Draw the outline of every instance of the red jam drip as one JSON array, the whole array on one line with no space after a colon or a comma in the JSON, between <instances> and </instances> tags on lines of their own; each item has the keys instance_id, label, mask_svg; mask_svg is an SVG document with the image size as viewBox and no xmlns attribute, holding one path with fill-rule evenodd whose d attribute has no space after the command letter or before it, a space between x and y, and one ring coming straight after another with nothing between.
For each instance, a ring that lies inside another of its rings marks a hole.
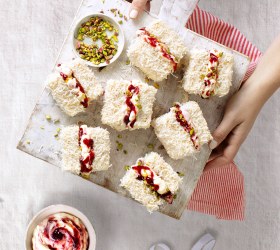
<instances>
[{"instance_id":1,"label":"red jam drip","mask_svg":"<svg viewBox=\"0 0 280 250\"><path fill-rule=\"evenodd\" d=\"M83 138L83 142L89 149L90 147L89 155L84 159L83 160L81 156L80 159L81 174L82 173L90 173L92 170L93 169L92 166L91 166L95 158L94 148L94 144L93 139L89 139L85 138L84 140ZM81 146L81 138L84 133L83 129L81 126L79 129L79 146ZM88 169L87 165L88 163L90 167Z\"/></svg>"},{"instance_id":2,"label":"red jam drip","mask_svg":"<svg viewBox=\"0 0 280 250\"><path fill-rule=\"evenodd\" d=\"M48 248L52 250L57 250L56 245L61 244L61 242L68 245L73 246L73 249L80 249L81 241L81 237L82 229L78 226L76 224L73 220L69 218L65 219L62 219L63 222L69 226L72 225L71 228L72 232L68 230L64 227L59 227L59 222L55 219L56 218L50 217L45 228L43 233L44 237L53 243L52 245L48 245Z\"/></svg>"},{"instance_id":3,"label":"red jam drip","mask_svg":"<svg viewBox=\"0 0 280 250\"><path fill-rule=\"evenodd\" d=\"M195 133L194 129L190 123L185 119L183 114L180 108L180 106L179 104L175 104L175 114L177 122L183 127L186 132L190 134L190 138L196 150L197 148L198 150L199 146L196 139L198 138Z\"/></svg>"},{"instance_id":4,"label":"red jam drip","mask_svg":"<svg viewBox=\"0 0 280 250\"><path fill-rule=\"evenodd\" d=\"M139 92L139 88L137 85L136 87L131 84L128 88L129 94L127 94L126 99L126 104L128 108L128 111L124 118L124 122L126 125L127 127L128 125L132 128L133 128L135 123L137 119L136 117L137 113L136 107L135 106L131 100L134 94L136 94L136 96ZM131 122L129 119L131 112L133 112L135 113L135 117Z\"/></svg>"},{"instance_id":5,"label":"red jam drip","mask_svg":"<svg viewBox=\"0 0 280 250\"><path fill-rule=\"evenodd\" d=\"M89 107L88 106L88 102L89 102L87 95L86 96L85 91L83 87L76 77L75 77L73 73L72 74L70 77L71 78L75 78L76 80L76 84L75 88L78 88L80 92L82 92L85 96L84 100L80 102L84 107L85 108ZM62 72L60 72L60 74L64 81L66 81L68 78L68 76Z\"/></svg>"},{"instance_id":6,"label":"red jam drip","mask_svg":"<svg viewBox=\"0 0 280 250\"><path fill-rule=\"evenodd\" d=\"M157 191L159 189L159 185L155 184L154 184L153 180L154 182L154 175L150 168L146 166L135 166L131 168L136 171L138 174L138 175L137 179L140 180L145 180L152 188L153 186L153 190ZM141 171L142 170L149 170L151 174L150 176L144 177L142 176Z\"/></svg>"},{"instance_id":7,"label":"red jam drip","mask_svg":"<svg viewBox=\"0 0 280 250\"><path fill-rule=\"evenodd\" d=\"M140 180L144 181L145 180L149 186L151 186L153 190L157 192L158 188L159 190L159 185L155 184L154 183L154 175L150 168L146 166L139 165L137 166L133 166L132 169L136 171L138 175L137 179ZM159 197L163 199L169 203L170 204L172 204L173 200L173 195L170 191L166 192L168 193L162 194L157 193ZM150 176L145 176L147 177L142 176L141 171L142 170L149 170L151 174Z\"/></svg>"},{"instance_id":8,"label":"red jam drip","mask_svg":"<svg viewBox=\"0 0 280 250\"><path fill-rule=\"evenodd\" d=\"M213 94L214 94L214 89L212 90L207 90L206 93L205 92L206 87L210 87L211 85L210 78L213 77L214 77L215 81L217 81L218 77L217 69L214 69L217 67L211 67L210 69L211 71L205 76L208 78L204 79L204 90L202 92L203 95L205 93L206 96L209 97ZM215 54L210 52L210 57L209 62L212 64L217 62L217 66L219 63L218 58Z\"/></svg>"},{"instance_id":9,"label":"red jam drip","mask_svg":"<svg viewBox=\"0 0 280 250\"><path fill-rule=\"evenodd\" d=\"M142 28L139 30L143 31L144 34L148 36L148 37L144 39L147 43L148 43L153 47L159 46L163 57L167 58L172 64L173 66L173 71L176 71L177 67L177 63L172 55L169 53L168 52L161 42L156 38L151 35L145 28Z\"/></svg>"}]
</instances>

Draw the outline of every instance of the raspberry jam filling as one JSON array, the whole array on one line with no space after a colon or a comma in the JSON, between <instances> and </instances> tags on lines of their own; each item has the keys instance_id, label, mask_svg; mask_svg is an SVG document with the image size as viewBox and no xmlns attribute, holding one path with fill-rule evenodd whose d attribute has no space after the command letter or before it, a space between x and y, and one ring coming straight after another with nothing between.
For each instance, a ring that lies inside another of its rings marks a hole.
<instances>
[{"instance_id":1,"label":"raspberry jam filling","mask_svg":"<svg viewBox=\"0 0 280 250\"><path fill-rule=\"evenodd\" d=\"M84 108L87 108L89 103L88 97L87 96L83 87L76 77L74 75L73 71L67 67L63 66L60 64L57 65L60 75L67 84L73 94L75 94L79 98L81 106L82 104ZM66 72L63 72L64 71Z\"/></svg>"},{"instance_id":2,"label":"raspberry jam filling","mask_svg":"<svg viewBox=\"0 0 280 250\"><path fill-rule=\"evenodd\" d=\"M199 140L198 136L197 136L195 131L191 124L190 120L189 115L186 111L185 114L184 114L179 104L175 104L174 106L175 110L175 114L177 122L182 126L187 133L189 133L190 137L191 140L195 148L195 149L199 150L200 147Z\"/></svg>"},{"instance_id":3,"label":"raspberry jam filling","mask_svg":"<svg viewBox=\"0 0 280 250\"><path fill-rule=\"evenodd\" d=\"M133 128L137 118L138 109L141 108L140 104L138 103L139 101L139 87L134 85L130 84L126 92L126 98L125 103L127 107L126 110L127 113L126 114L124 117L124 123L128 126L132 128Z\"/></svg>"},{"instance_id":4,"label":"raspberry jam filling","mask_svg":"<svg viewBox=\"0 0 280 250\"><path fill-rule=\"evenodd\" d=\"M158 40L158 39L148 32L145 28L142 28L138 30L137 35L143 38L143 40L149 44L153 47L157 49L161 52L162 56L169 60L170 62L173 66L173 71L176 71L177 67L177 63L178 64L176 59L169 51L166 45Z\"/></svg>"},{"instance_id":5,"label":"raspberry jam filling","mask_svg":"<svg viewBox=\"0 0 280 250\"><path fill-rule=\"evenodd\" d=\"M90 135L87 130L87 126L85 125L83 125L79 127L79 145L81 149L80 165L82 174L89 174L93 169L92 165L95 158L94 146L94 142L92 138L90 138Z\"/></svg>"},{"instance_id":6,"label":"raspberry jam filling","mask_svg":"<svg viewBox=\"0 0 280 250\"><path fill-rule=\"evenodd\" d=\"M170 204L172 204L173 200L173 195L166 185L166 183L158 176L147 166L144 166L140 160L139 164L141 165L133 166L132 168L138 174L137 179L145 182L145 184L161 198L168 202Z\"/></svg>"},{"instance_id":7,"label":"raspberry jam filling","mask_svg":"<svg viewBox=\"0 0 280 250\"><path fill-rule=\"evenodd\" d=\"M222 57L223 53L221 51L220 53L215 50L211 50L209 56L209 60L207 68L207 74L204 76L203 74L202 76L204 83L203 89L201 93L201 97L204 98L208 98L212 95L214 94L215 88L217 84L218 74L219 58Z\"/></svg>"},{"instance_id":8,"label":"raspberry jam filling","mask_svg":"<svg viewBox=\"0 0 280 250\"><path fill-rule=\"evenodd\" d=\"M37 226L38 228L35 229L33 237L33 250L46 249L67 249L84 250L88 249L88 233L85 227L79 219L69 214L63 213L58 213L50 216Z\"/></svg>"}]
</instances>

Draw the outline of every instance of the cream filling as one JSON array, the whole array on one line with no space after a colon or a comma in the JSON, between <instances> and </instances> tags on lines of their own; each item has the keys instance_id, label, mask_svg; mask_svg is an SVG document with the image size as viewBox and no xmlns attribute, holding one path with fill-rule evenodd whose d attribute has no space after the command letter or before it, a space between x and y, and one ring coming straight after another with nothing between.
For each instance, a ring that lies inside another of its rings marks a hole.
<instances>
[{"instance_id":1,"label":"cream filling","mask_svg":"<svg viewBox=\"0 0 280 250\"><path fill-rule=\"evenodd\" d=\"M185 106L180 106L180 108L184 117L184 118L193 129L195 128L193 127L190 113L188 111ZM197 150L198 149L200 148L200 142L196 131L193 131L196 133L194 134L189 133L190 137L192 141L193 144L193 141L196 143L194 144L198 146Z\"/></svg>"},{"instance_id":2,"label":"cream filling","mask_svg":"<svg viewBox=\"0 0 280 250\"><path fill-rule=\"evenodd\" d=\"M204 78L204 82L208 81L208 80L210 81L210 85L204 86L203 90L201 94L202 97L205 98L209 98L209 94L208 96L207 93L211 93L215 90L217 82L217 76L218 70L217 68L219 63L218 61L214 62L212 62L209 60L207 68L207 73L205 77ZM217 56L219 60L220 54L215 50L210 50L209 56L211 53ZM209 77L208 78L207 74L211 73L211 76ZM213 69L214 67L214 71ZM215 72L217 73L214 73Z\"/></svg>"},{"instance_id":3,"label":"cream filling","mask_svg":"<svg viewBox=\"0 0 280 250\"><path fill-rule=\"evenodd\" d=\"M73 71L67 66L63 64L60 64L62 65L56 67L56 69L59 73L61 72L67 76L67 79L64 81L67 85L71 93L77 96L78 99L81 103L86 97L86 95L81 91L80 90L78 86L77 87L77 82L76 78L73 77Z\"/></svg>"},{"instance_id":4,"label":"cream filling","mask_svg":"<svg viewBox=\"0 0 280 250\"><path fill-rule=\"evenodd\" d=\"M81 137L80 138L81 154L82 160L86 159L89 155L89 153L91 150L91 148L87 146L84 142L84 139L92 139L93 135L92 130L88 130L88 129L87 125L81 125L82 130L83 128L83 133ZM88 168L90 167L89 163L86 163L86 167Z\"/></svg>"},{"instance_id":5,"label":"cream filling","mask_svg":"<svg viewBox=\"0 0 280 250\"><path fill-rule=\"evenodd\" d=\"M131 92L132 96L131 101L132 103L135 107L135 111L137 112L134 112L134 110L131 110L129 117L129 121L128 126L129 126L131 122L137 118L137 116L139 109L138 107L140 103L139 93L137 94L136 94L133 92ZM124 111L124 116L130 111L128 106L126 104L126 97L127 99L126 95L124 99L124 104L121 109Z\"/></svg>"},{"instance_id":6,"label":"cream filling","mask_svg":"<svg viewBox=\"0 0 280 250\"><path fill-rule=\"evenodd\" d=\"M159 189L156 192L160 194L164 194L168 192L169 190L164 180L163 180L153 171L151 169L149 170L142 169L141 172L141 174L144 178L151 177L153 172L153 183L156 185L158 185Z\"/></svg>"},{"instance_id":7,"label":"cream filling","mask_svg":"<svg viewBox=\"0 0 280 250\"><path fill-rule=\"evenodd\" d=\"M162 48L166 50L166 54L167 52L171 58L177 63L177 61L175 57L169 52L168 53L168 48L165 44L161 43L158 40L156 43L156 47L152 47L156 50L161 53L162 53ZM150 36L143 30L139 30L136 32L137 36L141 37L143 40L149 44L150 44L149 39ZM173 65L172 61L171 61L168 59L172 65Z\"/></svg>"}]
</instances>

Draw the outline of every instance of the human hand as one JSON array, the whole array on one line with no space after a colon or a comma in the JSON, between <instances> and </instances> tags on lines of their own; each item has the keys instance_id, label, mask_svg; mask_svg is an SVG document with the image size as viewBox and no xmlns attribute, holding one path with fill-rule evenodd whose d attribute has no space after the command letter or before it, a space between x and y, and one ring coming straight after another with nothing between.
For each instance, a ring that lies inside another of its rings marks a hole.
<instances>
[{"instance_id":1,"label":"human hand","mask_svg":"<svg viewBox=\"0 0 280 250\"><path fill-rule=\"evenodd\" d=\"M222 122L214 132L213 135L214 140L209 145L211 149L214 149L205 168L205 170L224 165L231 162L237 153L241 145L246 138L251 129L258 114L264 104L270 97L280 86L280 36L278 36L261 59L255 71L242 87L229 101L226 107Z\"/></svg>"},{"instance_id":2,"label":"human hand","mask_svg":"<svg viewBox=\"0 0 280 250\"><path fill-rule=\"evenodd\" d=\"M139 16L143 10L150 10L150 1L148 0L133 0L131 6L131 8L129 12L129 17L132 19L138 18L136 17Z\"/></svg>"},{"instance_id":3,"label":"human hand","mask_svg":"<svg viewBox=\"0 0 280 250\"><path fill-rule=\"evenodd\" d=\"M253 87L246 84L234 95L232 97L227 104L222 122L220 124L213 134L214 139L210 144L210 148L213 149L212 153L206 166L205 170L215 167L219 167L226 164L231 162L234 158L238 151L241 145L246 138L251 129L258 114L260 110L260 105L256 104L256 96L253 92Z\"/></svg>"}]
</instances>

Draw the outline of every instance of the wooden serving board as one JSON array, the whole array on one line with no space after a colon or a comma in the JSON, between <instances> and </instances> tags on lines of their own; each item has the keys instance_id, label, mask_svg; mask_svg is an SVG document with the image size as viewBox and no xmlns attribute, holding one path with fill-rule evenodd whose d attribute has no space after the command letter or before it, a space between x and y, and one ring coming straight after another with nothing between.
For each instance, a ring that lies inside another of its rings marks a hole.
<instances>
[{"instance_id":1,"label":"wooden serving board","mask_svg":"<svg viewBox=\"0 0 280 250\"><path fill-rule=\"evenodd\" d=\"M57 128L77 123L81 121L93 127L97 126L106 127L110 133L111 145L111 160L112 166L108 171L98 172L91 174L89 181L99 185L124 196L130 197L126 191L119 187L120 180L125 173L124 166L134 164L136 160L152 150L161 154L164 158L175 170L185 174L178 194L172 205L167 204L160 207L160 212L175 218L180 218L202 172L210 153L208 146L204 145L200 153L193 157L188 157L182 160L172 160L168 156L155 135L152 128L144 130L118 132L100 123L100 111L102 107L102 99L90 106L88 111L73 118L69 117L63 113L54 101L48 89L45 89L33 111L24 134L18 145L19 149L59 167L61 163L61 148L59 139L54 136L57 132ZM249 59L214 42L188 30L182 26L179 31L187 46L190 50L195 47L205 49L216 48L234 55L234 66L233 85L228 96L221 98L212 97L209 101L196 97L189 97L198 102L211 130L215 129L221 120L224 108L228 99L239 87L249 64ZM144 81L145 77L140 71L127 64L126 50L135 37L135 31L139 28L146 26L157 18L145 12L140 20L134 21L124 21L122 26L125 36L125 48L120 58L114 63L101 70L94 70L98 80L104 84L109 79L140 79ZM114 14L109 9L116 8L124 14L128 13L130 3L120 0L111 1L91 0L82 1L56 63L71 60L74 56L72 45L72 34L76 21L86 15L103 11L114 18ZM160 83L154 107L153 118L166 113L175 101L183 102L189 98L181 86L182 73L179 73ZM116 140L123 144L123 150L118 151ZM46 115L51 115L52 121L46 120ZM154 149L149 148L147 144L152 144ZM168 14L161 18L168 20ZM127 155L122 151L126 149ZM60 121L55 123L56 118ZM117 15L116 19L121 20Z\"/></svg>"}]
</instances>

